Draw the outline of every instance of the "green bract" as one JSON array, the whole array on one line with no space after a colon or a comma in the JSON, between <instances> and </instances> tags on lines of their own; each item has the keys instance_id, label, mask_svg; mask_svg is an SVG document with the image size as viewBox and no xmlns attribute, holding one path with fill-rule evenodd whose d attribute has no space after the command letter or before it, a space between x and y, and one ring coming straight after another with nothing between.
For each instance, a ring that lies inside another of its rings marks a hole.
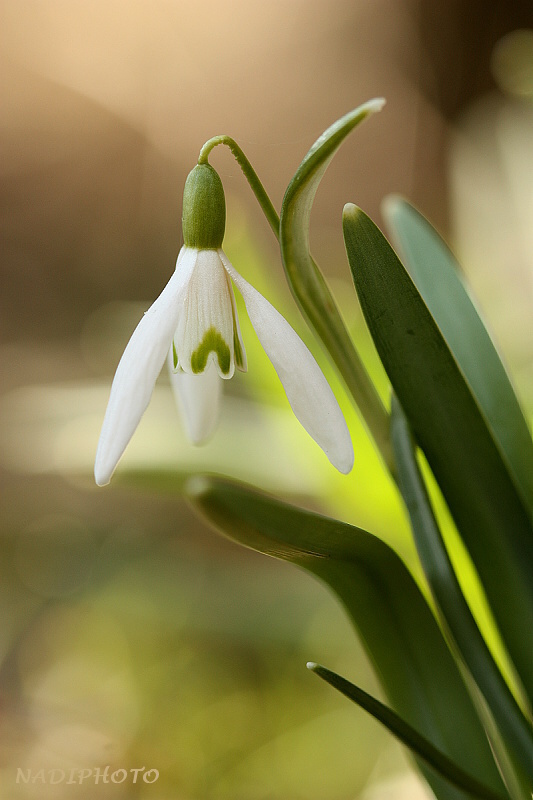
<instances>
[{"instance_id":1,"label":"green bract","mask_svg":"<svg viewBox=\"0 0 533 800\"><path fill-rule=\"evenodd\" d=\"M208 164L197 164L188 176L184 187L182 221L184 242L185 246L201 249L216 249L221 248L224 236L226 213L224 190L218 173Z\"/></svg>"}]
</instances>

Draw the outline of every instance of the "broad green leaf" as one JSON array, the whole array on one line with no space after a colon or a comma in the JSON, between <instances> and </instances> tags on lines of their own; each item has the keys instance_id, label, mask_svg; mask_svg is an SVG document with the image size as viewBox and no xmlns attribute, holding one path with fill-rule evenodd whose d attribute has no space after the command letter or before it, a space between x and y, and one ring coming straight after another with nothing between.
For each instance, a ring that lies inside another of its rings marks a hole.
<instances>
[{"instance_id":1,"label":"broad green leaf","mask_svg":"<svg viewBox=\"0 0 533 800\"><path fill-rule=\"evenodd\" d=\"M345 138L360 122L383 107L384 99L374 99L342 117L322 134L306 155L287 188L283 202L280 217L279 239L282 258L289 285L294 296L309 324L322 342L341 375L371 433L385 463L391 468L392 458L388 433L388 416L352 342L326 281L310 254L309 243L309 228L312 205L320 182L329 164Z\"/></svg>"},{"instance_id":2,"label":"broad green leaf","mask_svg":"<svg viewBox=\"0 0 533 800\"><path fill-rule=\"evenodd\" d=\"M409 275L377 226L357 206L345 206L343 218L346 247L354 281L363 311L378 352L418 443L424 452L477 569L502 637L526 690L533 696L533 528L526 508L481 412L436 323Z\"/></svg>"},{"instance_id":3,"label":"broad green leaf","mask_svg":"<svg viewBox=\"0 0 533 800\"><path fill-rule=\"evenodd\" d=\"M394 736L427 764L451 783L476 797L486 800L502 800L504 795L479 782L468 773L460 768L423 736L392 710L357 686L328 669L320 665L310 662L306 666L324 680L369 713L389 730Z\"/></svg>"},{"instance_id":4,"label":"broad green leaf","mask_svg":"<svg viewBox=\"0 0 533 800\"><path fill-rule=\"evenodd\" d=\"M411 276L439 327L466 379L485 417L529 508L533 510L533 444L530 431L502 361L461 277L461 270L449 248L428 221L406 201L397 197L390 197L384 204L383 211L392 233L393 239Z\"/></svg>"},{"instance_id":5,"label":"broad green leaf","mask_svg":"<svg viewBox=\"0 0 533 800\"><path fill-rule=\"evenodd\" d=\"M418 464L408 423L397 400L393 398L391 427L399 484L410 518L417 550L443 625L487 705L491 708L493 716L510 751L514 754L533 787L533 729L521 710L501 674L479 630L462 592L440 532Z\"/></svg>"},{"instance_id":6,"label":"broad green leaf","mask_svg":"<svg viewBox=\"0 0 533 800\"><path fill-rule=\"evenodd\" d=\"M497 791L501 790L501 783L482 727L460 674L427 603L410 573L394 551L378 538L360 529L283 503L248 488L222 479L193 478L188 486L188 495L211 522L230 538L262 553L293 562L322 579L340 598L358 631L380 679L390 703L401 716L465 770ZM464 794L421 766L436 795L443 800L465 798Z\"/></svg>"}]
</instances>

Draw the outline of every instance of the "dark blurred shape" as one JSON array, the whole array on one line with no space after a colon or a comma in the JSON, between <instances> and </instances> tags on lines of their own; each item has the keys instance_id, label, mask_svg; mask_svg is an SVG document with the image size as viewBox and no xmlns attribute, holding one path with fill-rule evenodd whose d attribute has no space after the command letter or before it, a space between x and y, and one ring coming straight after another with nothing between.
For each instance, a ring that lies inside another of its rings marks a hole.
<instances>
[{"instance_id":1,"label":"dark blurred shape","mask_svg":"<svg viewBox=\"0 0 533 800\"><path fill-rule=\"evenodd\" d=\"M453 125L461 115L476 99L495 89L495 82L490 69L491 56L497 43L503 36L517 28L533 27L533 4L528 0L465 0L415 0L410 6L416 31L414 46L418 51L419 58L404 65L406 72L427 102L437 111L441 121L440 125L420 117L417 141L414 154L413 185L410 198L446 234L449 228L449 211L447 163L449 140L449 125Z\"/></svg>"},{"instance_id":2,"label":"dark blurred shape","mask_svg":"<svg viewBox=\"0 0 533 800\"><path fill-rule=\"evenodd\" d=\"M494 49L491 63L494 77L503 90L512 95L526 99L533 100L533 30L519 29L508 34L499 41Z\"/></svg>"},{"instance_id":3,"label":"dark blurred shape","mask_svg":"<svg viewBox=\"0 0 533 800\"><path fill-rule=\"evenodd\" d=\"M422 55L420 70L420 87L428 99L437 106L446 119L453 121L478 97L495 88L495 84L490 69L491 58L495 45L503 36L516 29L533 27L533 4L528 0L446 0L423 0L419 3L418 22Z\"/></svg>"}]
</instances>

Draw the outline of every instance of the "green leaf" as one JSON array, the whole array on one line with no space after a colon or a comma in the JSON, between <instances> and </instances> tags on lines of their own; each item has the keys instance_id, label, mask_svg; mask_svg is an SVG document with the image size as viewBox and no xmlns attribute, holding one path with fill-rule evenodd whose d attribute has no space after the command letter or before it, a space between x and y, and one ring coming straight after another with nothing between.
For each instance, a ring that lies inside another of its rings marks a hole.
<instances>
[{"instance_id":1,"label":"green leaf","mask_svg":"<svg viewBox=\"0 0 533 800\"><path fill-rule=\"evenodd\" d=\"M447 342L471 389L502 453L529 508L533 510L533 445L529 428L501 359L461 277L460 268L448 247L428 221L406 201L397 197L389 197L384 204L383 211L392 233L394 241L411 276Z\"/></svg>"},{"instance_id":2,"label":"green leaf","mask_svg":"<svg viewBox=\"0 0 533 800\"><path fill-rule=\"evenodd\" d=\"M476 402L436 323L410 277L380 230L360 209L350 205L345 207L343 218L346 247L354 281L363 311L378 352L418 443L425 454L479 574L501 634L525 688L533 697L533 527L520 495Z\"/></svg>"},{"instance_id":3,"label":"green leaf","mask_svg":"<svg viewBox=\"0 0 533 800\"><path fill-rule=\"evenodd\" d=\"M320 665L310 662L306 666L320 677L370 714L381 723L401 742L433 769L454 785L474 796L486 800L503 800L504 795L491 789L478 781L459 767L429 741L392 710L357 686L328 669Z\"/></svg>"},{"instance_id":4,"label":"green leaf","mask_svg":"<svg viewBox=\"0 0 533 800\"><path fill-rule=\"evenodd\" d=\"M376 669L389 701L396 711L447 755L471 774L498 791L501 784L484 731L459 672L432 613L412 576L396 553L378 538L360 529L283 503L243 486L216 478L195 478L188 484L187 493L207 518L229 538L255 550L296 564L317 576L332 588L346 608ZM440 800L457 800L466 796L421 765L421 769Z\"/></svg>"},{"instance_id":5,"label":"green leaf","mask_svg":"<svg viewBox=\"0 0 533 800\"><path fill-rule=\"evenodd\" d=\"M443 625L482 696L500 730L509 751L513 753L533 787L533 729L521 710L501 674L479 630L463 594L454 571L433 511L417 461L413 442L407 421L397 400L393 397L392 410L392 439L396 460L399 483L410 517L417 550Z\"/></svg>"},{"instance_id":6,"label":"green leaf","mask_svg":"<svg viewBox=\"0 0 533 800\"><path fill-rule=\"evenodd\" d=\"M531 800L532 794L531 781L521 768L513 754L508 748L495 721L491 710L468 671L464 669L463 676L471 696L478 711L478 715L482 721L495 756L500 772L503 777L508 793L513 800Z\"/></svg>"},{"instance_id":7,"label":"green leaf","mask_svg":"<svg viewBox=\"0 0 533 800\"><path fill-rule=\"evenodd\" d=\"M383 107L384 99L374 99L347 114L336 122L321 135L306 155L287 188L281 208L279 238L282 258L289 285L297 303L309 324L322 342L342 377L372 435L385 463L392 468L392 457L388 433L388 416L351 340L332 295L322 274L309 253L309 228L312 205L320 182L330 162L345 138L359 123Z\"/></svg>"}]
</instances>

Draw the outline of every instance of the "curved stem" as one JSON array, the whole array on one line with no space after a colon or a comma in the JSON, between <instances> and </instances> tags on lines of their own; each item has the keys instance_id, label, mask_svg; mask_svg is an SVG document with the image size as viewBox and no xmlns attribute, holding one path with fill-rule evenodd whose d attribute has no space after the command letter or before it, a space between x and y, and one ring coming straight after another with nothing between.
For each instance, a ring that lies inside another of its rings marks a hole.
<instances>
[{"instance_id":1,"label":"curved stem","mask_svg":"<svg viewBox=\"0 0 533 800\"><path fill-rule=\"evenodd\" d=\"M240 167L259 203L276 237L279 242L279 227L280 219L268 195L254 169L242 150L236 142L230 137L226 135L221 135L212 138L205 143L201 149L198 159L198 164L207 164L210 152L217 146L222 144L228 147L231 151Z\"/></svg>"}]
</instances>

